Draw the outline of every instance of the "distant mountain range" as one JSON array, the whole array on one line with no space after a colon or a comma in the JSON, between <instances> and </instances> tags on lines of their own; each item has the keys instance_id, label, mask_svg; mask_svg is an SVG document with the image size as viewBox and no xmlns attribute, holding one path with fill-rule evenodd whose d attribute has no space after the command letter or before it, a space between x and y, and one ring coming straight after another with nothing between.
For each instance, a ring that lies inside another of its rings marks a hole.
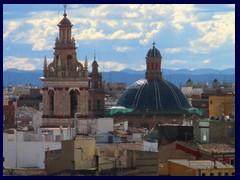
<instances>
[{"instance_id":1,"label":"distant mountain range","mask_svg":"<svg viewBox=\"0 0 240 180\"><path fill-rule=\"evenodd\" d=\"M235 68L232 68L223 70L209 69L197 69L191 71L187 69L180 69L176 70L168 69L162 69L163 78L169 81L178 86L185 85L186 82L190 77L193 82L206 82L210 85L215 78L219 80L221 83L226 82L235 82ZM38 79L43 76L43 70L36 70L30 71L15 69L11 68L3 71L3 85L4 87L10 84L14 85L21 84L32 84L41 87L43 83ZM102 72L104 82L126 82L128 86L129 86L136 81L145 77L145 70L138 71L130 69L125 69L121 71Z\"/></svg>"}]
</instances>

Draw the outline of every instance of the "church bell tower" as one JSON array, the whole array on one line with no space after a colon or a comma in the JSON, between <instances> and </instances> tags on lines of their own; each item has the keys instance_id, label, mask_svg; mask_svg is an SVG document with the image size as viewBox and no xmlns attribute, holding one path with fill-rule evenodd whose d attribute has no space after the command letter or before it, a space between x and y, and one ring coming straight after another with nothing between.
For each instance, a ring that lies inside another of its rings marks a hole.
<instances>
[{"instance_id":1,"label":"church bell tower","mask_svg":"<svg viewBox=\"0 0 240 180\"><path fill-rule=\"evenodd\" d=\"M40 78L43 82L43 125L49 126L70 125L74 119L74 114L79 113L81 117L86 117L89 115L88 106L89 99L88 82L89 81L88 74L87 60L83 66L77 59L76 47L74 37L72 37L72 24L67 17L66 6L65 6L62 20L58 23L59 31L59 37L55 39L54 55L52 62L48 65L46 55L44 61L44 66L43 71L44 77Z\"/></svg>"}]
</instances>

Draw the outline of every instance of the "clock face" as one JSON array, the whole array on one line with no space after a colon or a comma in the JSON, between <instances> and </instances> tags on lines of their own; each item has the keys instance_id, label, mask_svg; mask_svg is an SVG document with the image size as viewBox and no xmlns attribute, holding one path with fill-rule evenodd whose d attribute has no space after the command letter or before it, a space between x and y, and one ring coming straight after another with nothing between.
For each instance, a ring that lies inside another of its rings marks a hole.
<instances>
[{"instance_id":1,"label":"clock face","mask_svg":"<svg viewBox=\"0 0 240 180\"><path fill-rule=\"evenodd\" d=\"M199 126L205 127L209 127L209 122L199 122Z\"/></svg>"}]
</instances>

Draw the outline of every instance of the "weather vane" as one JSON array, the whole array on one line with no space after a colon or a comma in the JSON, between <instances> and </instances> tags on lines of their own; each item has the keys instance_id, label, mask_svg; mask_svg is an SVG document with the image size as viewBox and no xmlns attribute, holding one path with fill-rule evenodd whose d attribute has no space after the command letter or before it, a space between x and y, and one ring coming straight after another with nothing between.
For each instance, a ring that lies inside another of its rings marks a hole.
<instances>
[{"instance_id":1,"label":"weather vane","mask_svg":"<svg viewBox=\"0 0 240 180\"><path fill-rule=\"evenodd\" d=\"M64 11L66 11L67 4L64 4Z\"/></svg>"}]
</instances>

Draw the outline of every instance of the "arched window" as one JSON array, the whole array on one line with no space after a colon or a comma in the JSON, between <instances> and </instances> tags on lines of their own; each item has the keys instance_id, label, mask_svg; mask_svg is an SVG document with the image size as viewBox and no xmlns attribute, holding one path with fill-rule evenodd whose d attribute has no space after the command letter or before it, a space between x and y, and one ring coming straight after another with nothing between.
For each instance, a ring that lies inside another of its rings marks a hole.
<instances>
[{"instance_id":1,"label":"arched window","mask_svg":"<svg viewBox=\"0 0 240 180\"><path fill-rule=\"evenodd\" d=\"M73 56L69 55L67 57L67 66L70 66L73 58L71 57Z\"/></svg>"},{"instance_id":2,"label":"arched window","mask_svg":"<svg viewBox=\"0 0 240 180\"><path fill-rule=\"evenodd\" d=\"M101 100L97 100L97 111L100 111L101 107Z\"/></svg>"},{"instance_id":3,"label":"arched window","mask_svg":"<svg viewBox=\"0 0 240 180\"><path fill-rule=\"evenodd\" d=\"M71 118L74 118L74 114L77 112L78 102L77 103L78 92L76 90L72 90L71 92L70 90L70 114Z\"/></svg>"},{"instance_id":4,"label":"arched window","mask_svg":"<svg viewBox=\"0 0 240 180\"><path fill-rule=\"evenodd\" d=\"M49 114L50 116L54 115L54 89L53 91L52 89L48 91L49 101L49 107L50 113Z\"/></svg>"},{"instance_id":5,"label":"arched window","mask_svg":"<svg viewBox=\"0 0 240 180\"><path fill-rule=\"evenodd\" d=\"M154 70L154 63L152 61L151 66L151 70Z\"/></svg>"}]
</instances>

